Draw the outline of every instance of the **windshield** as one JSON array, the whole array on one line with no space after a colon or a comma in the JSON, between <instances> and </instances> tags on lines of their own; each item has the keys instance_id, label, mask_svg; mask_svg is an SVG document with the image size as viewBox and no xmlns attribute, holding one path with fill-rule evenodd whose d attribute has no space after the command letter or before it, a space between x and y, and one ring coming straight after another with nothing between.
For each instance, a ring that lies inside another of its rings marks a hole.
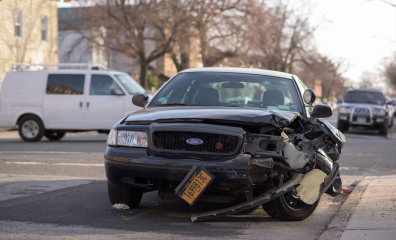
<instances>
[{"instance_id":1,"label":"windshield","mask_svg":"<svg viewBox=\"0 0 396 240\"><path fill-rule=\"evenodd\" d=\"M206 73L183 73L176 76L162 89L150 103L148 107L163 106L212 106L235 107L261 108L278 110L295 111L302 112L301 104L299 104L297 92L296 88L291 79L260 75L231 73Z\"/></svg>"},{"instance_id":2,"label":"windshield","mask_svg":"<svg viewBox=\"0 0 396 240\"><path fill-rule=\"evenodd\" d=\"M385 104L385 99L382 93L378 92L371 92L355 91L351 91L347 93L344 100L345 103L363 103L372 104L381 105Z\"/></svg>"},{"instance_id":3,"label":"windshield","mask_svg":"<svg viewBox=\"0 0 396 240\"><path fill-rule=\"evenodd\" d=\"M115 76L118 80L128 92L131 95L139 93L143 93L146 92L144 88L137 83L133 78L126 74L116 74Z\"/></svg>"}]
</instances>

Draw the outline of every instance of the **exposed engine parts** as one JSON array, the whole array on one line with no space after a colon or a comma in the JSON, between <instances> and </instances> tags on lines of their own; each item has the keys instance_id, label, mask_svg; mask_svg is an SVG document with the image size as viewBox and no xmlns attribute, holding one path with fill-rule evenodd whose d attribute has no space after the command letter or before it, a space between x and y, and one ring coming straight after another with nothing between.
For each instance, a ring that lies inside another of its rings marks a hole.
<instances>
[{"instance_id":1,"label":"exposed engine parts","mask_svg":"<svg viewBox=\"0 0 396 240\"><path fill-rule=\"evenodd\" d=\"M345 141L345 137L336 129L329 124L324 120L313 120L309 119L302 122L297 120L305 133L296 133L290 128L287 129L287 135L283 129L272 132L279 135L272 135L248 133L246 139L245 152L253 157L271 157L277 166L281 164L293 169L301 169L308 164L312 164L313 168L321 170L327 174L329 174L333 168L333 163L339 159L340 151Z\"/></svg>"}]
</instances>

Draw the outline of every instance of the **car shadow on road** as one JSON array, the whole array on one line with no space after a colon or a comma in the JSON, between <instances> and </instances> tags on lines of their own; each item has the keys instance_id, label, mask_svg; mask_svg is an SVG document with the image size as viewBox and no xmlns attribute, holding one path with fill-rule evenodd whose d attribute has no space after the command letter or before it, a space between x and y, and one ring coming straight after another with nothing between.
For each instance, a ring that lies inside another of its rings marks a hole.
<instances>
[{"instance_id":1,"label":"car shadow on road","mask_svg":"<svg viewBox=\"0 0 396 240\"><path fill-rule=\"evenodd\" d=\"M158 233L181 234L192 234L198 236L209 236L213 237L220 236L224 237L229 236L233 236L239 230L245 227L250 223L265 219L265 221L279 221L272 219L260 208L231 217L224 217L206 222L192 223L190 219L190 214L214 210L230 206L229 204L209 203L203 203L199 202L192 207L182 201L163 201L157 198L156 192L145 193L141 205L137 208L125 210L120 210L112 208L107 196L107 188L106 181L98 180L87 184L35 195L27 197L23 197L2 201L0 203L0 220L11 221L21 221L37 223L45 223L61 225L80 225L89 227L115 229L140 232L153 231Z\"/></svg>"},{"instance_id":2,"label":"car shadow on road","mask_svg":"<svg viewBox=\"0 0 396 240\"><path fill-rule=\"evenodd\" d=\"M378 130L374 130L362 128L351 128L345 133L344 133L347 138L350 137L355 137L362 138L360 137L367 138L385 138L392 139L396 138L396 126L392 126L394 127L388 129L388 133L386 137L383 135L381 133L380 135Z\"/></svg>"}]
</instances>

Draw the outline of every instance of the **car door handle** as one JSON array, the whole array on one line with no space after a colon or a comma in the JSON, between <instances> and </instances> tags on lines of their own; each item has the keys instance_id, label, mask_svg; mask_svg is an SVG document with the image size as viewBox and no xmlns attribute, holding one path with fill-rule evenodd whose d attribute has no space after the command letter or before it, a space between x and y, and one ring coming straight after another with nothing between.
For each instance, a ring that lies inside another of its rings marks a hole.
<instances>
[{"instance_id":1,"label":"car door handle","mask_svg":"<svg viewBox=\"0 0 396 240\"><path fill-rule=\"evenodd\" d=\"M90 104L88 101L86 105L87 105L87 108L89 108Z\"/></svg>"},{"instance_id":2,"label":"car door handle","mask_svg":"<svg viewBox=\"0 0 396 240\"><path fill-rule=\"evenodd\" d=\"M80 109L81 110L83 106L83 102L81 102L79 103Z\"/></svg>"}]
</instances>

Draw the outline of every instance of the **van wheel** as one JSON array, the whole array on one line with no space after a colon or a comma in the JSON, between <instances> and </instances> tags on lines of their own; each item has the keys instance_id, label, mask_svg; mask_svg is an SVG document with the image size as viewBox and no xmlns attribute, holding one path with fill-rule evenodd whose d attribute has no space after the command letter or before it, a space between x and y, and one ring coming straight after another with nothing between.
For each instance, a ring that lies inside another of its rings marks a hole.
<instances>
[{"instance_id":1,"label":"van wheel","mask_svg":"<svg viewBox=\"0 0 396 240\"><path fill-rule=\"evenodd\" d=\"M116 185L112 185L112 184L108 182L108 193L109 199L112 205L119 203L123 203L127 205L131 208L136 207L140 204L142 197L143 193L140 189L122 186Z\"/></svg>"},{"instance_id":2,"label":"van wheel","mask_svg":"<svg viewBox=\"0 0 396 240\"><path fill-rule=\"evenodd\" d=\"M66 133L64 132L48 131L48 129L45 133L45 137L49 139L50 141L54 141L59 140L64 137Z\"/></svg>"},{"instance_id":3,"label":"van wheel","mask_svg":"<svg viewBox=\"0 0 396 240\"><path fill-rule=\"evenodd\" d=\"M21 138L25 141L29 142L40 141L43 136L45 131L44 126L40 118L36 117L37 116L29 115L31 116L27 116L23 117L19 123L18 131Z\"/></svg>"},{"instance_id":4,"label":"van wheel","mask_svg":"<svg viewBox=\"0 0 396 240\"><path fill-rule=\"evenodd\" d=\"M301 221L309 217L315 210L319 202L319 198L315 203L311 205L304 203L299 197L296 191L293 190L269 202L262 205L263 209L272 217L287 221ZM278 179L273 179L274 186L278 186L291 179L292 174L288 173L291 175L280 175Z\"/></svg>"}]
</instances>

